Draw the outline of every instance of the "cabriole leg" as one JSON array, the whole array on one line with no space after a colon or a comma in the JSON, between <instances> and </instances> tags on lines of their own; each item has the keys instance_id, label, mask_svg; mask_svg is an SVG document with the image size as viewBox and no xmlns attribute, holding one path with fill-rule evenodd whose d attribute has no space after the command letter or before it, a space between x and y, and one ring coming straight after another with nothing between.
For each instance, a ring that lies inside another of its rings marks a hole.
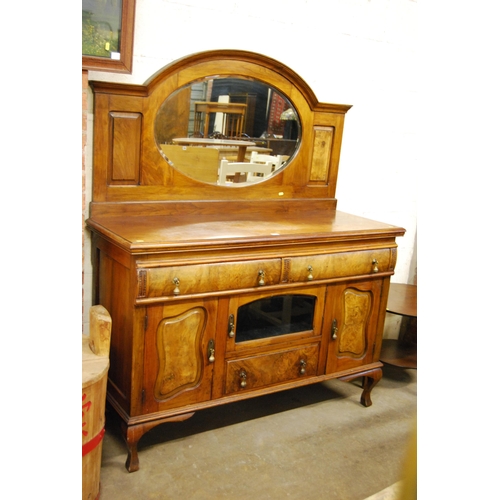
<instances>
[{"instance_id":1,"label":"cabriole leg","mask_svg":"<svg viewBox=\"0 0 500 500\"><path fill-rule=\"evenodd\" d=\"M339 380L350 381L362 377L362 384L363 390L360 401L363 406L368 407L372 405L371 396L371 392L373 388L378 382L382 377L382 368L375 368L365 372L348 375L339 378Z\"/></svg>"},{"instance_id":2,"label":"cabriole leg","mask_svg":"<svg viewBox=\"0 0 500 500\"><path fill-rule=\"evenodd\" d=\"M148 429L144 429L145 426L142 424L137 425L128 427L124 423L124 435L128 451L127 459L125 465L129 472L133 472L139 470L138 446L138 442L140 439Z\"/></svg>"},{"instance_id":3,"label":"cabriole leg","mask_svg":"<svg viewBox=\"0 0 500 500\"><path fill-rule=\"evenodd\" d=\"M371 373L363 377L363 390L360 401L363 406L368 407L372 405L371 396L371 392L374 386L378 383L382 376L382 369L378 368L380 369L375 370Z\"/></svg>"},{"instance_id":4,"label":"cabriole leg","mask_svg":"<svg viewBox=\"0 0 500 500\"><path fill-rule=\"evenodd\" d=\"M194 415L194 411L190 413L176 416L139 424L132 425L122 424L122 429L128 450L128 454L125 466L130 473L139 470L138 443L142 436L147 432L158 425L168 422L180 422L185 420Z\"/></svg>"}]
</instances>

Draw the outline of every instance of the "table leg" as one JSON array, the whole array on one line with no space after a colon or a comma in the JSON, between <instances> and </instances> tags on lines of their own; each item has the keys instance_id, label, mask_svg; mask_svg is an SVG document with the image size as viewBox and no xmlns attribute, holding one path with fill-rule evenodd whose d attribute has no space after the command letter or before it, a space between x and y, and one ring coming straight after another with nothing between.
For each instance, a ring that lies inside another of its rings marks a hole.
<instances>
[{"instance_id":1,"label":"table leg","mask_svg":"<svg viewBox=\"0 0 500 500\"><path fill-rule=\"evenodd\" d=\"M245 160L245 156L247 148L247 146L239 146L238 149L237 162L244 162Z\"/></svg>"}]
</instances>

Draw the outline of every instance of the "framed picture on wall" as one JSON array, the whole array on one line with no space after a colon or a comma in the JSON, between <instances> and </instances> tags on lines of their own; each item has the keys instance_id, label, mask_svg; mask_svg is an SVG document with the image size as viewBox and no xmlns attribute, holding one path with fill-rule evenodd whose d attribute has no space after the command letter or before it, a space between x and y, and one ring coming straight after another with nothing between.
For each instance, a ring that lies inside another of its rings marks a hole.
<instances>
[{"instance_id":1,"label":"framed picture on wall","mask_svg":"<svg viewBox=\"0 0 500 500\"><path fill-rule=\"evenodd\" d=\"M135 4L136 0L82 0L82 68L88 70L107 71L125 73L131 73L132 69L133 39L134 32Z\"/></svg>"}]
</instances>

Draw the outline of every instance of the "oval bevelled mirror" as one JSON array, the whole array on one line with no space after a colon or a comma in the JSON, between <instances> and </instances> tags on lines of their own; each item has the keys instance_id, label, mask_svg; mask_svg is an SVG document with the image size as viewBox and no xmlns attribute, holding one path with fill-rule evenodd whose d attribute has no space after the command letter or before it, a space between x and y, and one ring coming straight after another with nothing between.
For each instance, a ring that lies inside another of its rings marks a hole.
<instances>
[{"instance_id":1,"label":"oval bevelled mirror","mask_svg":"<svg viewBox=\"0 0 500 500\"><path fill-rule=\"evenodd\" d=\"M241 187L263 181L285 168L298 149L301 133L301 128L298 114L288 98L277 90L257 80L232 76L208 78L188 84L171 94L159 108L155 122L155 140L162 155L171 166L186 175L199 181L226 186Z\"/></svg>"}]
</instances>

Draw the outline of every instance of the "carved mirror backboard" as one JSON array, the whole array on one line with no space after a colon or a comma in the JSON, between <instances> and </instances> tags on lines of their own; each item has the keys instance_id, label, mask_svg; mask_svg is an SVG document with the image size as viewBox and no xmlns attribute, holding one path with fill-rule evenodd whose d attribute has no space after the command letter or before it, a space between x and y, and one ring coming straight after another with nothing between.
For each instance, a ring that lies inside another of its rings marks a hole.
<instances>
[{"instance_id":1,"label":"carved mirror backboard","mask_svg":"<svg viewBox=\"0 0 500 500\"><path fill-rule=\"evenodd\" d=\"M94 95L94 113L93 204L102 203L149 201L314 199L334 199L345 113L351 106L319 103L309 86L291 69L279 62L264 55L243 51L224 50L197 53L174 62L156 73L143 85L91 82Z\"/></svg>"}]
</instances>

